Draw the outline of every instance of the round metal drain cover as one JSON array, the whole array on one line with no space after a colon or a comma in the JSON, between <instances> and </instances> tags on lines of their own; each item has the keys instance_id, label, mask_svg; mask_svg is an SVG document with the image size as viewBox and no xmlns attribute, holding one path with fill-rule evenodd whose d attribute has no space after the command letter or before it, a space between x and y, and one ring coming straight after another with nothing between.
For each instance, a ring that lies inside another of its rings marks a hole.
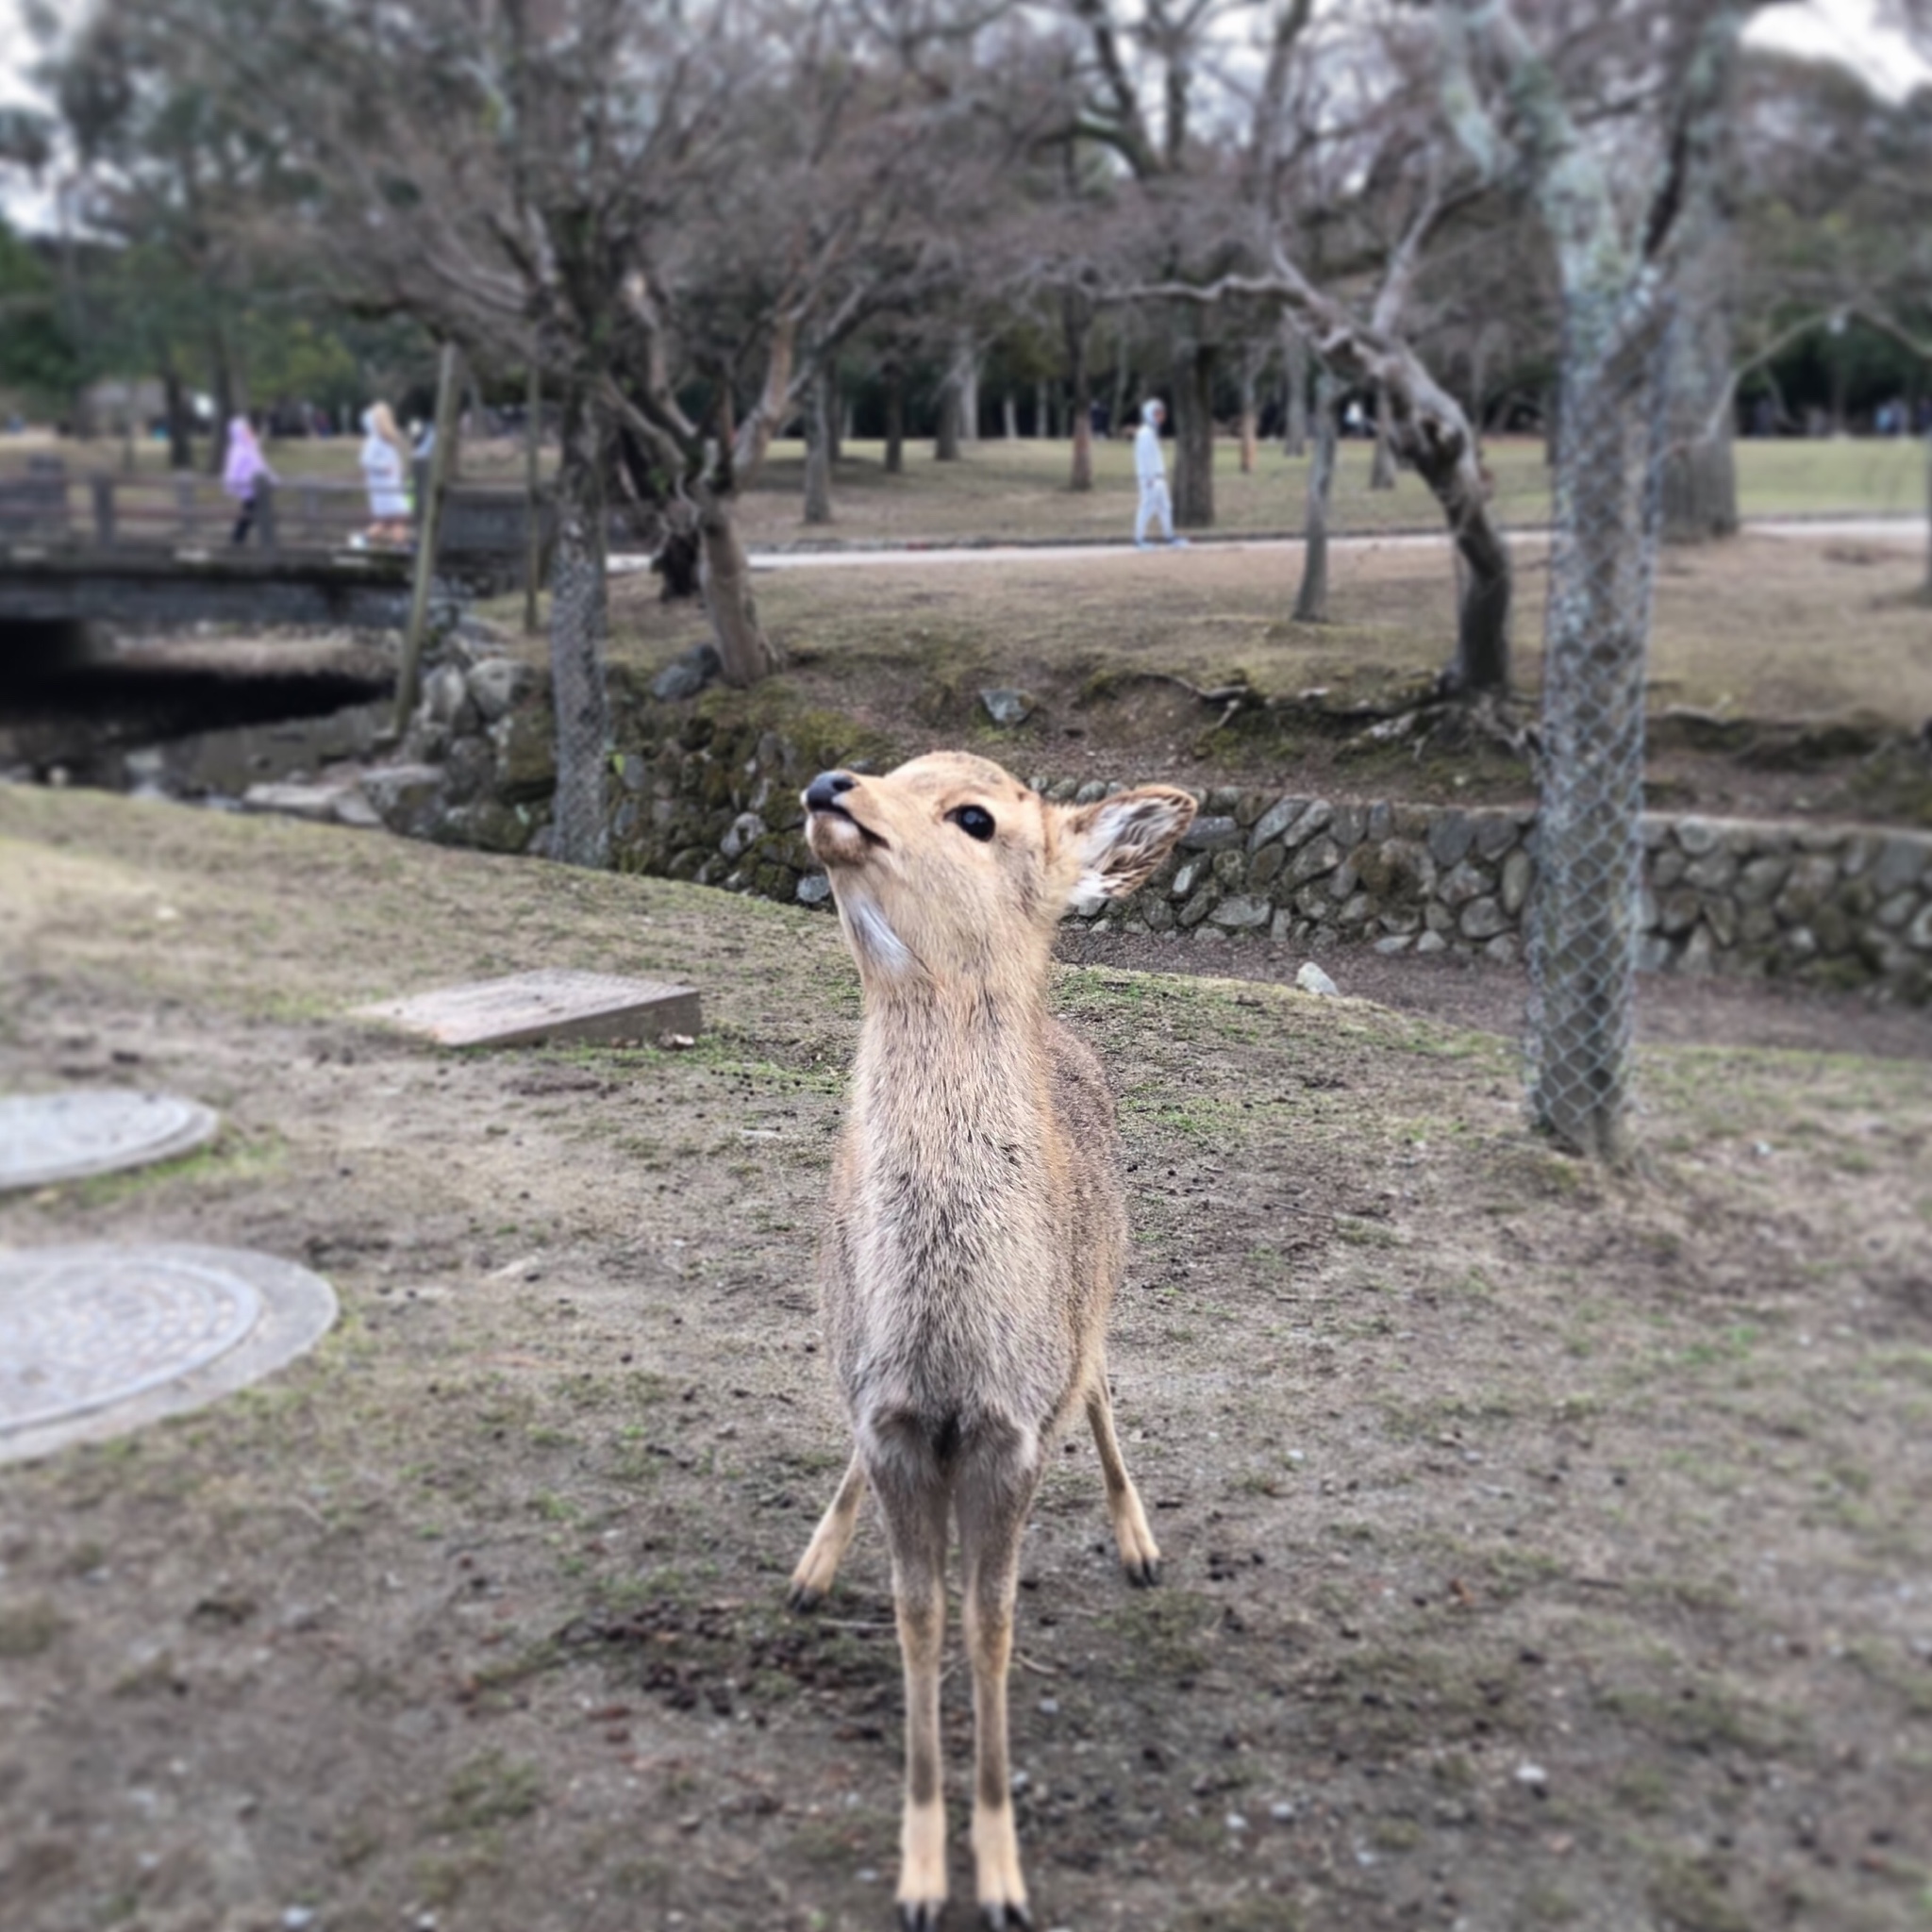
<instances>
[{"instance_id":1,"label":"round metal drain cover","mask_svg":"<svg viewBox=\"0 0 1932 1932\"><path fill-rule=\"evenodd\" d=\"M110 1090L82 1090L50 1094L0 1096L0 1189L43 1186L175 1158L207 1143L219 1128L219 1115L198 1103L174 1095Z\"/></svg>"},{"instance_id":2,"label":"round metal drain cover","mask_svg":"<svg viewBox=\"0 0 1932 1932\"><path fill-rule=\"evenodd\" d=\"M312 1344L332 1324L337 1309L333 1291L320 1277L272 1257L242 1251L185 1246L126 1247L90 1245L0 1252L0 1461L36 1455L78 1440L96 1440L213 1400L277 1368Z\"/></svg>"}]
</instances>

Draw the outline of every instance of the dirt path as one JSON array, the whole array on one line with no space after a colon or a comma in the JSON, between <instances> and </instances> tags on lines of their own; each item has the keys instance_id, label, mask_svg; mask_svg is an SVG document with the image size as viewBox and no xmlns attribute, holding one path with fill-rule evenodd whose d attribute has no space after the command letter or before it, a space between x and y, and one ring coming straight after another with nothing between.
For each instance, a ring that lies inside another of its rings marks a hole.
<instances>
[{"instance_id":1,"label":"dirt path","mask_svg":"<svg viewBox=\"0 0 1932 1932\"><path fill-rule=\"evenodd\" d=\"M827 1616L788 1620L782 1584L845 1450L816 1348L808 1254L858 999L831 921L697 890L96 796L0 788L0 1085L154 1082L216 1102L229 1124L214 1149L179 1166L0 1203L0 1240L173 1239L263 1246L326 1273L345 1313L318 1351L258 1391L126 1441L0 1471L0 1898L8 1932L202 1932L882 1927L889 1924L898 1779L898 1680L880 1540L868 1524ZM1065 971L1058 1000L1107 1058L1130 1148L1136 1246L1112 1348L1123 1428L1171 1566L1158 1593L1117 1587L1091 1446L1067 1447L1027 1537L1014 1722L1022 1830L1043 1927L1924 1927L1932 1867L1931 1073L1923 1059L1660 1045L1645 1057L1645 1172L1607 1183L1524 1137L1508 1049L1487 1032L1247 980L1158 977L1104 965ZM708 1003L697 1050L435 1054L345 1019L358 1000L540 963L690 974ZM966 1685L944 1690L959 1828Z\"/></svg>"}]
</instances>

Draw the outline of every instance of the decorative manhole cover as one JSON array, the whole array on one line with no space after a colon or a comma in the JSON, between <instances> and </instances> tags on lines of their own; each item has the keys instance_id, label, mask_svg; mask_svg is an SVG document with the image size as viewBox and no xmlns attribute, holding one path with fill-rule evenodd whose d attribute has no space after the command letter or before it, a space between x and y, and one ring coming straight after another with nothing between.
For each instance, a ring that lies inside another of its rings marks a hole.
<instances>
[{"instance_id":1,"label":"decorative manhole cover","mask_svg":"<svg viewBox=\"0 0 1932 1932\"><path fill-rule=\"evenodd\" d=\"M112 1435L159 1416L201 1406L277 1368L319 1340L335 1319L336 1298L325 1281L285 1261L250 1252L184 1246L122 1247L93 1245L0 1252L0 1461L42 1453L69 1441Z\"/></svg>"},{"instance_id":2,"label":"decorative manhole cover","mask_svg":"<svg viewBox=\"0 0 1932 1932\"><path fill-rule=\"evenodd\" d=\"M208 1142L219 1128L219 1116L201 1104L174 1095L109 1090L0 1097L0 1189L43 1186L177 1157Z\"/></svg>"}]
</instances>

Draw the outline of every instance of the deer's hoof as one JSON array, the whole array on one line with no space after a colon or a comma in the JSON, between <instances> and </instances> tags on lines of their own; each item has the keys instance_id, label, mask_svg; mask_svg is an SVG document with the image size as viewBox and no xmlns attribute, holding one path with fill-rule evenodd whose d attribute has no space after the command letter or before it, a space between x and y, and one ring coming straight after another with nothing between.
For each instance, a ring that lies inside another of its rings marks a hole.
<instances>
[{"instance_id":1,"label":"deer's hoof","mask_svg":"<svg viewBox=\"0 0 1932 1932\"><path fill-rule=\"evenodd\" d=\"M1151 1589L1160 1582L1160 1560L1157 1557L1130 1561L1124 1564L1124 1574L1129 1585L1137 1589Z\"/></svg>"},{"instance_id":2,"label":"deer's hoof","mask_svg":"<svg viewBox=\"0 0 1932 1932\"><path fill-rule=\"evenodd\" d=\"M819 1609L825 1601L825 1592L804 1583L794 1582L789 1590L786 1600L787 1610L794 1614L809 1614Z\"/></svg>"},{"instance_id":3,"label":"deer's hoof","mask_svg":"<svg viewBox=\"0 0 1932 1932\"><path fill-rule=\"evenodd\" d=\"M1026 1907L1023 1904L1003 1902L982 1906L981 1922L986 1932L1033 1932L1034 1922Z\"/></svg>"},{"instance_id":4,"label":"deer's hoof","mask_svg":"<svg viewBox=\"0 0 1932 1932\"><path fill-rule=\"evenodd\" d=\"M902 1932L939 1932L943 1919L945 1900L900 1900L898 1906L898 1923Z\"/></svg>"}]
</instances>

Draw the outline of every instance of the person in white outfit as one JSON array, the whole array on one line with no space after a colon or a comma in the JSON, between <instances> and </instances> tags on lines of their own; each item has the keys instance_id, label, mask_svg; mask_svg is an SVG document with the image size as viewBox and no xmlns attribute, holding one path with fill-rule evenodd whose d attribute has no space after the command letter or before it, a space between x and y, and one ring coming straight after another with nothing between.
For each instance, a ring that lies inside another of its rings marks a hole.
<instances>
[{"instance_id":1,"label":"person in white outfit","mask_svg":"<svg viewBox=\"0 0 1932 1932\"><path fill-rule=\"evenodd\" d=\"M1148 539L1149 525L1157 521L1170 547L1186 547L1186 541L1174 533L1164 457L1160 443L1160 426L1164 420L1164 407L1158 399L1143 403L1141 423L1135 437L1135 464L1140 494L1135 525L1135 547L1144 550L1154 547Z\"/></svg>"}]
</instances>

